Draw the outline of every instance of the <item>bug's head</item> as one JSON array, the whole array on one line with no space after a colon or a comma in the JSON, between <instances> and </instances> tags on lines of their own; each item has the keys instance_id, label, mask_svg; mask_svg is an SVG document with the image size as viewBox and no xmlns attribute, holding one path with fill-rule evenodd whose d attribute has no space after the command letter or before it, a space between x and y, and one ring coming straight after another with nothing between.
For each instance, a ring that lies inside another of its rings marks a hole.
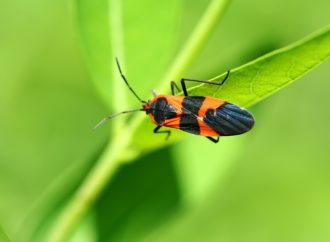
<instances>
[{"instance_id":1,"label":"bug's head","mask_svg":"<svg viewBox=\"0 0 330 242\"><path fill-rule=\"evenodd\" d=\"M152 106L150 101L149 100L145 102L143 102L143 106L142 107L145 112L146 110L146 114L149 114L151 112L152 108L151 106Z\"/></svg>"}]
</instances>

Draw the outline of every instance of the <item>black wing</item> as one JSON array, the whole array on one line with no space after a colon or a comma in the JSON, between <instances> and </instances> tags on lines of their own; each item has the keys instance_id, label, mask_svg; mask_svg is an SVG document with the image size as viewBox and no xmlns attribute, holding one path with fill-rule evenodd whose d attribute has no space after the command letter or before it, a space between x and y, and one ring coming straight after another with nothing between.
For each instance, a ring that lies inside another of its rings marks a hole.
<instances>
[{"instance_id":1,"label":"black wing","mask_svg":"<svg viewBox=\"0 0 330 242\"><path fill-rule=\"evenodd\" d=\"M222 136L226 136L237 135L244 133L248 131L254 126L255 120L251 113L244 109L236 105L229 103L225 103L225 104L216 109L211 110L207 111L205 116L203 120L206 124L212 128Z\"/></svg>"}]
</instances>

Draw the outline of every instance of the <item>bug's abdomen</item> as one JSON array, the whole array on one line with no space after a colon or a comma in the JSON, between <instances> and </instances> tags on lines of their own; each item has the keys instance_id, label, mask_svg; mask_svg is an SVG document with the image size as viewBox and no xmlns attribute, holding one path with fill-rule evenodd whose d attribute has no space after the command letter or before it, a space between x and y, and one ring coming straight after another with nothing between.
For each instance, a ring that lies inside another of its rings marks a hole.
<instances>
[{"instance_id":1,"label":"bug's abdomen","mask_svg":"<svg viewBox=\"0 0 330 242\"><path fill-rule=\"evenodd\" d=\"M236 105L230 103L226 103L215 109L211 109L207 110L203 120L205 123L222 136L238 135L244 133L248 131L254 126L255 120L251 113L244 109Z\"/></svg>"}]
</instances>

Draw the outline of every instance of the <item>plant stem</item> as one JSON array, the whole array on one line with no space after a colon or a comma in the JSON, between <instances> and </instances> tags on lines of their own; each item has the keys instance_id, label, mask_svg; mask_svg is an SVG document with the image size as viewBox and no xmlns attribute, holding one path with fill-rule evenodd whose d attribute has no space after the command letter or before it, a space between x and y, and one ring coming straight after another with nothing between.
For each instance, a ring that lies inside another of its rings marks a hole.
<instances>
[{"instance_id":1,"label":"plant stem","mask_svg":"<svg viewBox=\"0 0 330 242\"><path fill-rule=\"evenodd\" d=\"M181 77L183 73L193 62L212 32L212 31L216 26L220 19L223 15L229 0L214 0L208 5L207 9L198 23L196 27L184 46L175 59L172 65L162 80L161 84L157 90L164 91L170 80L176 80Z\"/></svg>"},{"instance_id":2,"label":"plant stem","mask_svg":"<svg viewBox=\"0 0 330 242\"><path fill-rule=\"evenodd\" d=\"M109 144L95 166L83 182L77 191L60 214L49 234L48 242L65 242L82 218L93 205L105 187L114 176L121 164L121 157L130 143L135 130L137 129L145 116L140 115L136 115L130 123L123 131L120 135L116 135ZM223 14L226 6L230 0L212 0L204 14L183 48L175 59L172 65L166 73L158 90L164 90L169 80L178 78L193 61L199 52L218 22L218 21Z\"/></svg>"},{"instance_id":3,"label":"plant stem","mask_svg":"<svg viewBox=\"0 0 330 242\"><path fill-rule=\"evenodd\" d=\"M57 242L66 241L69 236L81 219L92 206L108 182L114 175L117 170L120 166L120 156L130 142L131 141L130 130L126 129L128 131L119 136L115 137L115 142L110 142L95 166L85 179L84 181L61 213L49 235L48 240L50 242Z\"/></svg>"}]
</instances>

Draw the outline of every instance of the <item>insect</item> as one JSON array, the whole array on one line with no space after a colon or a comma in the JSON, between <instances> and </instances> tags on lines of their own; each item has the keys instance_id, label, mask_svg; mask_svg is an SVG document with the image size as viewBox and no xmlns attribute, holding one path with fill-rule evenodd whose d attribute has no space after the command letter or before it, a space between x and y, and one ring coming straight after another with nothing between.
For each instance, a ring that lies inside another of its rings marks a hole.
<instances>
[{"instance_id":1,"label":"insect","mask_svg":"<svg viewBox=\"0 0 330 242\"><path fill-rule=\"evenodd\" d=\"M154 93L154 98L147 101L142 100L135 92L129 84L121 69L118 59L116 57L116 62L118 67L119 73L129 89L142 104L142 108L124 111L119 113L113 114L105 118L93 128L95 129L111 119L122 114L140 111L145 111L150 117L153 123L158 126L152 131L157 134L162 133L167 134L166 139L171 135L171 130L160 130L163 126L177 129L197 135L204 136L216 144L219 140L219 136L227 136L238 135L247 132L254 126L255 120L251 113L245 109L238 106L216 98L205 96L189 96L185 82L194 82L222 86L229 77L230 71L228 71L224 79L219 83L207 81L182 78L181 85L184 96L176 96L176 91L181 91L174 81L171 82L171 91L172 95L158 95Z\"/></svg>"}]
</instances>

